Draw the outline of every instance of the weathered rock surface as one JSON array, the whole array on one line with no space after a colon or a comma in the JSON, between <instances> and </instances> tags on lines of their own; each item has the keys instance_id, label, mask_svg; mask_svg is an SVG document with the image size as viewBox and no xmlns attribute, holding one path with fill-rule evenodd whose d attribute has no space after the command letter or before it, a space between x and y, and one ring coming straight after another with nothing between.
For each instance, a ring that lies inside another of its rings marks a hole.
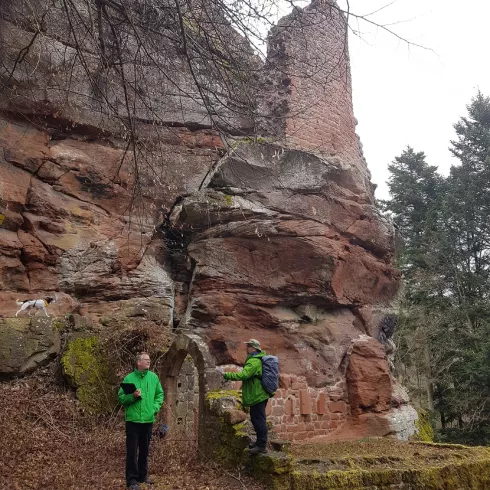
<instances>
[{"instance_id":1,"label":"weathered rock surface","mask_svg":"<svg viewBox=\"0 0 490 490\"><path fill-rule=\"evenodd\" d=\"M383 348L377 341L371 338L365 337L354 342L349 359L349 364L347 370L347 382L349 393L349 399L351 410L353 414L360 414L368 411L373 412L381 412L386 411L391 407L392 395L392 384L391 377Z\"/></svg>"},{"instance_id":2,"label":"weathered rock surface","mask_svg":"<svg viewBox=\"0 0 490 490\"><path fill-rule=\"evenodd\" d=\"M345 377L341 364L353 339L363 332L363 323L355 308L360 305L389 303L397 289L399 276L391 267L392 241L389 225L381 220L373 206L362 196L336 182L348 182L349 171L343 171L326 157L270 144L260 145L243 143L238 145L233 154L221 161L209 182L208 188L181 201L171 216L172 226L192 235L186 250L195 265L186 321L208 338L219 362L237 362L242 357L240 341L248 337L261 337L265 347L283 355L285 372L306 377L313 386L334 384ZM369 226L355 226L365 220Z\"/></svg>"},{"instance_id":3,"label":"weathered rock surface","mask_svg":"<svg viewBox=\"0 0 490 490\"><path fill-rule=\"evenodd\" d=\"M0 375L21 374L26 373L33 370L40 365L52 359L60 350L60 331L56 324L49 319L45 318L30 319L20 318L5 318L0 320Z\"/></svg>"},{"instance_id":4,"label":"weathered rock surface","mask_svg":"<svg viewBox=\"0 0 490 490\"><path fill-rule=\"evenodd\" d=\"M156 330L177 327L201 336L216 364L236 365L244 360L243 340L257 337L267 351L280 357L283 380L275 402L268 407L282 437L297 440L334 435L353 427L371 435L408 434L413 421L407 407L407 396L392 393L393 384L383 349L376 340L379 312L389 305L398 288L399 274L393 269L394 230L375 208L369 174L355 129L351 95L349 62L345 43L346 21L328 2L313 2L308 9L297 9L272 32L268 59L258 76L258 62L232 31L230 46L262 81L260 130L265 138L226 138L226 145L212 126L237 136L252 127L247 116L230 113L227 100L218 114L208 112L177 46L162 50L153 38L152 55L175 76L176 88L161 79L158 69L142 62L141 87L131 95L135 108L134 130L138 136L134 155L128 149L127 110L114 68L107 69L114 78L105 103L88 79L101 71L92 37L83 41L87 65L81 69L60 1L45 13L45 1L19 2L2 6L0 82L7 85L0 102L0 213L6 217L0 227L0 316L8 323L18 308L15 299L34 299L56 294L58 301L47 308L51 315L72 314L73 328L139 325L145 323ZM26 372L58 351L56 336L48 327L39 334L29 330L43 319L2 324L9 341L24 347L1 351L5 373ZM37 15L44 12L45 27L36 36L13 78L9 77L19 51L31 41ZM248 79L233 87L233 97L255 96ZM319 21L307 26L307 35L294 35L312 13ZM197 74L209 87L214 88L213 70ZM314 76L302 72L314 59L321 68ZM151 94L151 107L141 102L138 93ZM306 48L305 39L315 48L312 57ZM132 43L127 42L128 55L134 54ZM81 23L88 12L81 7Z\"/></svg>"}]
</instances>

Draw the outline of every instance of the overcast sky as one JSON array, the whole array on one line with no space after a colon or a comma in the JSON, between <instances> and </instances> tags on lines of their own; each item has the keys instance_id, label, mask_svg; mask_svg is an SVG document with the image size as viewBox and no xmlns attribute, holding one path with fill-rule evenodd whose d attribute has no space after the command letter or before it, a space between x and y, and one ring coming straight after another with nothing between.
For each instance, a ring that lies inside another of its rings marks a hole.
<instances>
[{"instance_id":1,"label":"overcast sky","mask_svg":"<svg viewBox=\"0 0 490 490\"><path fill-rule=\"evenodd\" d=\"M363 40L350 37L350 47L354 94L354 113L359 122L357 131L361 139L373 182L378 185L377 198L388 197L386 182L388 175L387 166L408 144L418 151L425 151L429 164L438 165L442 173L447 173L451 164L457 163L448 150L450 140L454 138L453 124L466 113L466 106L479 88L485 95L490 95L489 32L490 0L397 0L394 4L370 18L380 23L408 21L389 27L414 43L424 45L432 51L410 46L375 28L360 22ZM387 4L387 0L350 0L351 11L362 14L371 12Z\"/></svg>"}]
</instances>

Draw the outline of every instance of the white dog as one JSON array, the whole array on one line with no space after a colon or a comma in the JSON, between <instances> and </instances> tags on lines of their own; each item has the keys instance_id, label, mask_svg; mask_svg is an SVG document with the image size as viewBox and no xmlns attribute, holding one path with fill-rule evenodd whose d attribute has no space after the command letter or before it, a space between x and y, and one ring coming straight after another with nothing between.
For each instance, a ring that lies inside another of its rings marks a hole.
<instances>
[{"instance_id":1,"label":"white dog","mask_svg":"<svg viewBox=\"0 0 490 490\"><path fill-rule=\"evenodd\" d=\"M47 297L43 299L27 300L21 301L17 300L16 303L17 305L21 305L20 309L15 313L16 318L19 313L25 310L32 310L33 309L38 310L42 309L47 317L49 317L46 308L50 303L54 303L56 302L55 298ZM30 311L28 316L31 316L31 311ZM37 310L35 314L37 314Z\"/></svg>"}]
</instances>

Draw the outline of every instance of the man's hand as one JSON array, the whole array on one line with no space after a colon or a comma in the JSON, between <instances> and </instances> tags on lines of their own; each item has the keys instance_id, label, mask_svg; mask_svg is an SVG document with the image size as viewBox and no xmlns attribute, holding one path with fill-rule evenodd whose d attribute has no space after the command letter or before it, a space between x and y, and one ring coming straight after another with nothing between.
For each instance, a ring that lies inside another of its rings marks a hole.
<instances>
[{"instance_id":1,"label":"man's hand","mask_svg":"<svg viewBox=\"0 0 490 490\"><path fill-rule=\"evenodd\" d=\"M217 372L221 374L224 374L224 369L222 367L218 366L217 365L216 370Z\"/></svg>"},{"instance_id":2,"label":"man's hand","mask_svg":"<svg viewBox=\"0 0 490 490\"><path fill-rule=\"evenodd\" d=\"M141 391L142 390L138 389L134 392L133 391L133 396L134 398L138 398L141 397Z\"/></svg>"}]
</instances>

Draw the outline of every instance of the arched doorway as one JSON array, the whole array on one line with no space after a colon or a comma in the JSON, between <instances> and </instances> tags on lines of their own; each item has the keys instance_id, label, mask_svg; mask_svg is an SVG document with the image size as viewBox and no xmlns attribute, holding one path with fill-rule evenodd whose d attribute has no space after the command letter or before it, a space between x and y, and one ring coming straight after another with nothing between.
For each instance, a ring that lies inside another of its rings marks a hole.
<instances>
[{"instance_id":1,"label":"arched doorway","mask_svg":"<svg viewBox=\"0 0 490 490\"><path fill-rule=\"evenodd\" d=\"M211 390L219 388L222 382L222 377L215 369L215 364L204 341L199 336L192 334L180 334L176 338L170 348L164 356L161 364L160 375L165 393L165 401L163 410L166 423L169 427L169 438L185 438L189 440L197 439L199 447L203 446L202 436L205 416L205 395Z\"/></svg>"}]
</instances>

